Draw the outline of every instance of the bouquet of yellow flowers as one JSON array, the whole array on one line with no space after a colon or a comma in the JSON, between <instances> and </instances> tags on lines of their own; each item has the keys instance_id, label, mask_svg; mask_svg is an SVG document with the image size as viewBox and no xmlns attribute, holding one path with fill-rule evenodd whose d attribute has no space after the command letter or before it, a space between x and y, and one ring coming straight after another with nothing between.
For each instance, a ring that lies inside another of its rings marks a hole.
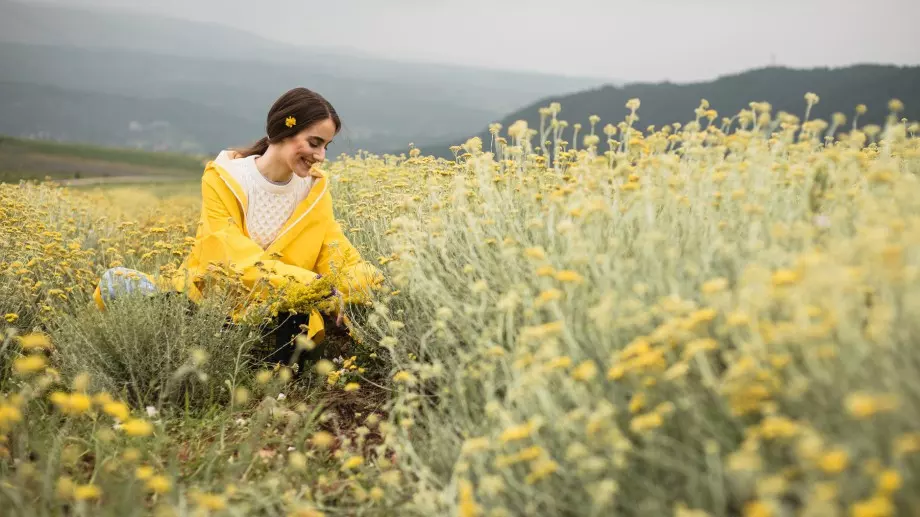
<instances>
[{"instance_id":1,"label":"bouquet of yellow flowers","mask_svg":"<svg viewBox=\"0 0 920 517\"><path fill-rule=\"evenodd\" d=\"M275 307L276 311L298 314L308 314L314 310L324 313L331 313L341 308L341 297L335 287L335 275L318 275L316 280L306 285L298 283L293 283L282 292L282 296Z\"/></svg>"},{"instance_id":2,"label":"bouquet of yellow flowers","mask_svg":"<svg viewBox=\"0 0 920 517\"><path fill-rule=\"evenodd\" d=\"M250 299L238 321L251 324L262 324L282 314L309 314L315 311L328 314L341 310L344 303L340 294L335 288L336 280L336 274L322 275L318 274L315 280L307 284L296 282L290 282L280 289L271 290L267 295L256 300Z\"/></svg>"}]
</instances>

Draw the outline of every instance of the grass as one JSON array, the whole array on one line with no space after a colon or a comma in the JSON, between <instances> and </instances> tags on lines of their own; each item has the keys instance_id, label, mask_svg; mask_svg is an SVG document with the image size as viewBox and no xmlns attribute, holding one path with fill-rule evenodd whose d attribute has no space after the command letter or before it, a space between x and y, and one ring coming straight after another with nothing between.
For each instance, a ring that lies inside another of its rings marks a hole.
<instances>
[{"instance_id":1,"label":"grass","mask_svg":"<svg viewBox=\"0 0 920 517\"><path fill-rule=\"evenodd\" d=\"M177 197L200 196L201 180L189 180L159 181L153 178L149 181L139 184L128 184L116 181L111 181L94 184L82 185L77 185L70 187L75 191L93 195L100 195L114 200L130 198L132 194L145 197L152 196L158 199L163 199Z\"/></svg>"},{"instance_id":2,"label":"grass","mask_svg":"<svg viewBox=\"0 0 920 517\"><path fill-rule=\"evenodd\" d=\"M0 150L5 152L22 153L31 153L125 164L168 169L185 170L189 172L198 172L202 167L204 157L198 157L186 154L165 152L157 152L97 146L87 144L75 143L56 142L8 137L0 137Z\"/></svg>"}]
</instances>

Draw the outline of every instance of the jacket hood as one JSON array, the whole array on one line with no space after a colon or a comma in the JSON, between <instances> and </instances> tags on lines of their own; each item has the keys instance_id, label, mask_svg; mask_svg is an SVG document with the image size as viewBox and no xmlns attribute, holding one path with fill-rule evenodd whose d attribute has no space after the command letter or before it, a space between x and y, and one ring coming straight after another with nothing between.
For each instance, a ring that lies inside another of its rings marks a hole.
<instances>
[{"instance_id":1,"label":"jacket hood","mask_svg":"<svg viewBox=\"0 0 920 517\"><path fill-rule=\"evenodd\" d=\"M227 149L222 151L214 158L213 162L237 178L242 177L243 169L238 162L233 161L242 157L242 154L237 151L231 149Z\"/></svg>"}]
</instances>

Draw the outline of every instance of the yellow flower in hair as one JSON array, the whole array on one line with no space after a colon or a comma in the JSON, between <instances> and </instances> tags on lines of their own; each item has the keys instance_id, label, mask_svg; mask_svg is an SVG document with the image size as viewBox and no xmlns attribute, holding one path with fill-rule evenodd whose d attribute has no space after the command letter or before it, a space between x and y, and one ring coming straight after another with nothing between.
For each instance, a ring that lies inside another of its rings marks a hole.
<instances>
[{"instance_id":1,"label":"yellow flower in hair","mask_svg":"<svg viewBox=\"0 0 920 517\"><path fill-rule=\"evenodd\" d=\"M295 117L291 116L290 116L286 118L285 125L290 128L296 125L296 121Z\"/></svg>"}]
</instances>

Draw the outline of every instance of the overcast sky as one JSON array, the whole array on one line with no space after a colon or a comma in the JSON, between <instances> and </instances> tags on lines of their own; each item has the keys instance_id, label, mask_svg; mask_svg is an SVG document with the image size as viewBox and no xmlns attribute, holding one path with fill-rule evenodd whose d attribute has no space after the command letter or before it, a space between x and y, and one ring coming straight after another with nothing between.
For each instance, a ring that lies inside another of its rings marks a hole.
<instances>
[{"instance_id":1,"label":"overcast sky","mask_svg":"<svg viewBox=\"0 0 920 517\"><path fill-rule=\"evenodd\" d=\"M251 31L265 37L298 44L342 45L396 59L430 61L642 81L672 80L678 82L708 79L723 74L774 63L794 67L839 66L857 63L920 64L920 37L916 34L920 15L920 0L694 0L325 0L135 0L51 0L62 4L129 8L200 21L206 20Z\"/></svg>"}]
</instances>

